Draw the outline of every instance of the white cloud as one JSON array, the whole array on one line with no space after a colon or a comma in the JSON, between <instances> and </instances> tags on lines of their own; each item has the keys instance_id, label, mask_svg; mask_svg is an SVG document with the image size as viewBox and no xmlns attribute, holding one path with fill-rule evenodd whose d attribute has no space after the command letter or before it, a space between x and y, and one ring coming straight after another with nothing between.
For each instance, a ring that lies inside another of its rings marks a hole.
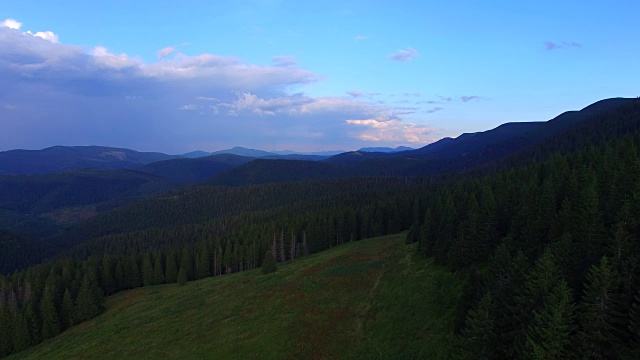
<instances>
[{"instance_id":1,"label":"white cloud","mask_svg":"<svg viewBox=\"0 0 640 360\"><path fill-rule=\"evenodd\" d=\"M360 41L368 38L368 36L367 36L357 35L359 36L355 36L354 40L356 41Z\"/></svg>"},{"instance_id":2,"label":"white cloud","mask_svg":"<svg viewBox=\"0 0 640 360\"><path fill-rule=\"evenodd\" d=\"M353 90L349 91L347 91L347 94L352 96L355 97L360 97L364 96L364 93L359 91Z\"/></svg>"},{"instance_id":3,"label":"white cloud","mask_svg":"<svg viewBox=\"0 0 640 360\"><path fill-rule=\"evenodd\" d=\"M11 95L11 105L0 106L0 150L21 147L35 148L61 144L74 145L91 143L151 150L170 151L186 143L251 144L256 147L286 143L308 148L350 148L360 141L411 141L423 138L424 127L404 123L402 117L412 111L371 103L373 94L350 91L351 97L311 97L294 91L305 84L319 81L320 77L311 71L298 67L294 56L273 56L273 65L261 66L247 63L238 58L208 53L192 56L165 48L159 52L159 60L151 63L125 53L114 53L104 46L97 46L89 49L62 43L53 32L30 33L17 30L19 22L5 20L0 28L0 81L3 93ZM345 120L371 120L377 123L350 123ZM169 137L175 140L169 144L165 141Z\"/></svg>"},{"instance_id":4,"label":"white cloud","mask_svg":"<svg viewBox=\"0 0 640 360\"><path fill-rule=\"evenodd\" d=\"M364 119L362 120L352 119L344 121L348 124L367 128L357 136L361 141L378 142L382 141L397 144L403 143L420 144L425 144L433 140L428 136L432 133L432 129L427 126L412 124L405 124L398 120L381 121L376 119Z\"/></svg>"},{"instance_id":5,"label":"white cloud","mask_svg":"<svg viewBox=\"0 0 640 360\"><path fill-rule=\"evenodd\" d=\"M11 29L18 30L21 28L22 25L23 24L13 19L7 18L9 19L6 19L1 23L0 24L1 27L6 27Z\"/></svg>"},{"instance_id":6,"label":"white cloud","mask_svg":"<svg viewBox=\"0 0 640 360\"><path fill-rule=\"evenodd\" d=\"M97 66L114 70L118 70L128 68L132 68L142 64L141 61L137 61L125 54L116 55L108 51L105 47L97 46L92 50L91 54L94 62Z\"/></svg>"},{"instance_id":7,"label":"white cloud","mask_svg":"<svg viewBox=\"0 0 640 360\"><path fill-rule=\"evenodd\" d=\"M408 62L412 61L415 57L419 56L419 52L411 47L407 47L406 51L401 49L398 52L388 55L387 58L395 61L404 62Z\"/></svg>"},{"instance_id":8,"label":"white cloud","mask_svg":"<svg viewBox=\"0 0 640 360\"><path fill-rule=\"evenodd\" d=\"M168 57L175 52L176 52L176 49L173 47L169 46L162 49L157 52L157 58L159 59L163 59Z\"/></svg>"},{"instance_id":9,"label":"white cloud","mask_svg":"<svg viewBox=\"0 0 640 360\"><path fill-rule=\"evenodd\" d=\"M268 99L263 99L256 95L247 92L237 93L237 100L231 103L222 103L215 106L216 109L225 108L229 109L232 114L236 114L242 111L248 111L260 115L274 115L278 112L282 112L289 113L293 108L312 101L312 99L301 95L285 96Z\"/></svg>"},{"instance_id":10,"label":"white cloud","mask_svg":"<svg viewBox=\"0 0 640 360\"><path fill-rule=\"evenodd\" d=\"M33 36L38 37L51 42L54 43L59 43L59 36L54 33L50 31L46 31L42 32L36 32Z\"/></svg>"}]
</instances>

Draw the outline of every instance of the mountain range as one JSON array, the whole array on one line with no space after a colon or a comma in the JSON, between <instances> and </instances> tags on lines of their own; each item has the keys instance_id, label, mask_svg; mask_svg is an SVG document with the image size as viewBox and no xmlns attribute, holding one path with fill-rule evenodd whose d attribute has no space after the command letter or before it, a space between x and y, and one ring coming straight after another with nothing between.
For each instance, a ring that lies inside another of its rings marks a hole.
<instances>
[{"instance_id":1,"label":"mountain range","mask_svg":"<svg viewBox=\"0 0 640 360\"><path fill-rule=\"evenodd\" d=\"M93 146L66 147L58 146L40 150L13 150L0 153L0 173L9 175L0 175L0 227L18 235L45 238L56 235L65 227L141 199L181 187L200 184L209 185L236 186L269 183L369 176L414 176L451 173L498 164L572 129L578 132L589 121L598 121L598 116L608 114L627 104L637 103L637 99L614 98L596 102L579 111L566 112L548 121L515 123L508 123L483 132L463 134L455 138L445 138L418 149L394 148L367 148L330 156L276 153L237 147L211 154L193 153L180 156L157 153L139 152L127 149Z\"/></svg>"},{"instance_id":2,"label":"mountain range","mask_svg":"<svg viewBox=\"0 0 640 360\"><path fill-rule=\"evenodd\" d=\"M606 99L547 121L504 124L490 130L446 138L418 149L365 149L328 156L283 153L267 155L256 150L244 155L221 153L194 158L133 152L123 149L93 147L46 149L39 153L5 152L3 160L15 155L31 162L5 161L17 172L34 170L53 153L74 155L37 173L1 175L0 183L0 357L25 350L12 358L65 356L60 351L91 346L91 354L103 354L105 350L139 355L139 343L155 344L160 336L168 345L183 339L195 320L207 329L188 332L199 339L212 334L211 329L237 329L232 341L217 337L219 346L194 345L185 351L220 351L221 357L238 358L237 338L255 325L256 315L271 319L260 337L249 336L241 346L245 353L276 357L283 351L273 349L272 331L288 334L279 344L290 347L292 357L306 358L324 349L326 357L339 358L353 348L353 358L556 358L587 358L596 351L603 358L637 358L640 341L640 284L638 280L640 197L640 102L636 99ZM182 347L168 346L166 351L184 358ZM593 332L602 318L617 319ZM134 304L144 304L145 311L127 309ZM227 310L211 312L221 300ZM436 350L425 339L444 344ZM342 348L334 353L327 345Z\"/></svg>"}]
</instances>

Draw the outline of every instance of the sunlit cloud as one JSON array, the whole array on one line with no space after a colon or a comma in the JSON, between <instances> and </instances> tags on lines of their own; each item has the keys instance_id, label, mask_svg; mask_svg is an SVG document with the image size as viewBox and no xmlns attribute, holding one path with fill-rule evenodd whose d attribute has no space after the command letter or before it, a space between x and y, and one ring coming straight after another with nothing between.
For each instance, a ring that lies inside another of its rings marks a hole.
<instances>
[{"instance_id":1,"label":"sunlit cloud","mask_svg":"<svg viewBox=\"0 0 640 360\"><path fill-rule=\"evenodd\" d=\"M207 53L196 55L185 54L170 46L157 52L158 61L149 62L133 54L112 52L106 45L88 48L62 43L53 32L23 32L17 20L4 20L0 29L0 80L2 91L11 102L0 106L0 142L2 149L17 148L41 148L54 145L99 144L137 148L141 150L184 151L184 144L211 144L216 147L226 145L251 144L256 147L271 147L276 143L298 144L306 148L349 148L363 141L398 144L423 141L430 130L422 126L406 123L404 118L418 110L387 106L371 99L378 94L348 91L349 97L312 97L300 91L305 85L321 81L322 77L299 65L296 57L284 55L271 57L272 65L255 65L234 57ZM347 122L360 119L386 123L382 127L369 123Z\"/></svg>"},{"instance_id":2,"label":"sunlit cloud","mask_svg":"<svg viewBox=\"0 0 640 360\"><path fill-rule=\"evenodd\" d=\"M10 18L1 22L0 25L1 27L5 27L16 30L20 29L22 27L22 23L19 22L13 19L10 19Z\"/></svg>"}]
</instances>

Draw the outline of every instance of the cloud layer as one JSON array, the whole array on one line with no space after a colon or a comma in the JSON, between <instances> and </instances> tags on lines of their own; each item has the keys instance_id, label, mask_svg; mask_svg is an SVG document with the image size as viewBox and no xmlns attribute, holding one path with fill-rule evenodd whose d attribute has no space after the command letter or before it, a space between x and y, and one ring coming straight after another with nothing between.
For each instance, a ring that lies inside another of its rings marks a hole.
<instances>
[{"instance_id":1,"label":"cloud layer","mask_svg":"<svg viewBox=\"0 0 640 360\"><path fill-rule=\"evenodd\" d=\"M365 141L378 141L383 145L424 144L430 141L429 127L405 123L402 116L412 112L371 102L370 95L351 90L345 97L311 97L299 92L299 88L321 80L318 75L298 65L294 56L273 56L271 65L248 64L237 58L215 54L187 55L171 46L158 50L156 62L148 62L127 54L116 54L101 46L89 49L62 43L56 34L50 31L38 32L22 31L19 21L7 19L0 26L0 100L1 151L13 148L38 148L59 144L65 145L98 144L133 147L138 149L180 152L199 148L207 150L236 145L248 145L270 149L285 147L303 150L330 148L358 148ZM409 48L389 57L398 61L410 61L418 52Z\"/></svg>"}]
</instances>

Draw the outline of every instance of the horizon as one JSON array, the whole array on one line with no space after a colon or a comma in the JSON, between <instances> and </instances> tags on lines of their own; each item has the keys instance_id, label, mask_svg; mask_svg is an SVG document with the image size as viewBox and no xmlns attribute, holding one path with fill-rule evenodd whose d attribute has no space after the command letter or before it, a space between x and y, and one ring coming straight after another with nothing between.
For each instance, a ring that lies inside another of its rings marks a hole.
<instances>
[{"instance_id":1,"label":"horizon","mask_svg":"<svg viewBox=\"0 0 640 360\"><path fill-rule=\"evenodd\" d=\"M617 7L601 4L539 2L534 5L500 1L491 8L465 0L455 6L408 1L401 6L383 0L373 4L358 1L305 4L290 1L256 0L240 3L184 1L179 8L166 3L128 3L90 4L75 0L41 4L29 1L5 4L0 12L0 126L0 151L91 144L173 154L223 150L237 146L268 151L320 152L377 147L422 147L443 138L492 129L506 122L547 121L566 111L579 110L600 99L638 96L635 86L640 80L640 49L633 36L640 4L629 0Z\"/></svg>"}]
</instances>

